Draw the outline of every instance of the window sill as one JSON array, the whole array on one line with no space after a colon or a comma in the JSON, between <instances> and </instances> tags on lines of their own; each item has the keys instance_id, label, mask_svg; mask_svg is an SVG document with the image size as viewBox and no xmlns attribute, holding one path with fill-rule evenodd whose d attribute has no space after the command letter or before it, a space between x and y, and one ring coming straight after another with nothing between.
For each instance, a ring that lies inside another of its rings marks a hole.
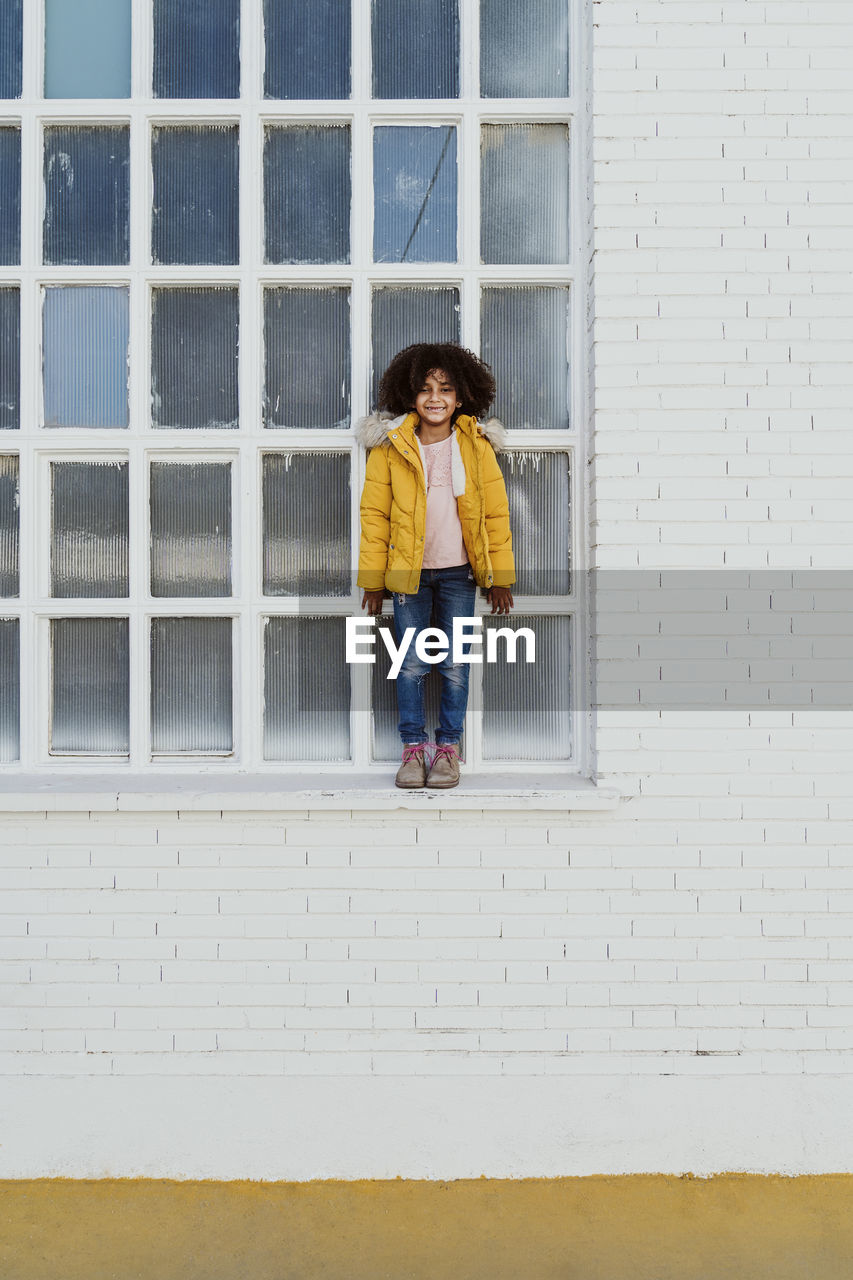
<instances>
[{"instance_id":1,"label":"window sill","mask_svg":"<svg viewBox=\"0 0 853 1280\"><path fill-rule=\"evenodd\" d=\"M555 775L516 772L465 779L453 790L401 790L378 781L376 773L314 775L313 785L306 785L306 776L243 775L220 778L194 776L150 775L143 777L16 774L0 779L0 809L4 812L90 812L97 813L186 811L199 813L242 811L280 812L389 811L485 810L494 811L608 811L617 808L622 793L614 786L598 786L594 781L576 776L561 780Z\"/></svg>"}]
</instances>

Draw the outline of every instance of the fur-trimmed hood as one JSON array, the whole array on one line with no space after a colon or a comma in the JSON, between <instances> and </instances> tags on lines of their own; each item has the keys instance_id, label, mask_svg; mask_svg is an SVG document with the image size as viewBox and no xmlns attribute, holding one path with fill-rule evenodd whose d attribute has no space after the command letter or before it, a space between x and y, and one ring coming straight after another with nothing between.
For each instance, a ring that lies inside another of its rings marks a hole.
<instances>
[{"instance_id":1,"label":"fur-trimmed hood","mask_svg":"<svg viewBox=\"0 0 853 1280\"><path fill-rule=\"evenodd\" d=\"M375 412L359 419L355 426L355 436L366 449L373 448L383 443L394 428L400 427L409 415L405 414L396 417L388 412ZM470 417L466 421L475 423L478 430L489 442L497 454L506 446L506 430L500 421L493 417L482 423Z\"/></svg>"}]
</instances>

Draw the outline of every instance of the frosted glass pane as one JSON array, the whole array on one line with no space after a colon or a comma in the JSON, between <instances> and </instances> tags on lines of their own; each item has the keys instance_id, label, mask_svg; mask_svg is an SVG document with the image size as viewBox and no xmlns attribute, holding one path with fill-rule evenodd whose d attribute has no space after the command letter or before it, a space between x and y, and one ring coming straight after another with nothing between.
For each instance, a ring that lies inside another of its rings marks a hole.
<instances>
[{"instance_id":1,"label":"frosted glass pane","mask_svg":"<svg viewBox=\"0 0 853 1280\"><path fill-rule=\"evenodd\" d=\"M264 758L268 760L309 761L345 760L350 758L350 669L344 660L345 644L345 620L341 618L268 618L264 633Z\"/></svg>"},{"instance_id":2,"label":"frosted glass pane","mask_svg":"<svg viewBox=\"0 0 853 1280\"><path fill-rule=\"evenodd\" d=\"M11 99L20 98L22 90L22 0L0 0L0 98Z\"/></svg>"},{"instance_id":3,"label":"frosted glass pane","mask_svg":"<svg viewBox=\"0 0 853 1280\"><path fill-rule=\"evenodd\" d=\"M126 287L92 286L61 286L46 288L44 292L43 334L44 424L49 427L127 428L128 423L128 291Z\"/></svg>"},{"instance_id":4,"label":"frosted glass pane","mask_svg":"<svg viewBox=\"0 0 853 1280\"><path fill-rule=\"evenodd\" d=\"M445 287L413 286L409 287L382 287L374 289L372 324L372 374L371 405L377 405L379 379L395 354L406 346L416 342L459 342L460 309L458 289Z\"/></svg>"},{"instance_id":5,"label":"frosted glass pane","mask_svg":"<svg viewBox=\"0 0 853 1280\"><path fill-rule=\"evenodd\" d=\"M482 126L481 209L481 248L483 262L529 264L564 263L569 261L569 132L565 124L491 124Z\"/></svg>"},{"instance_id":6,"label":"frosted glass pane","mask_svg":"<svg viewBox=\"0 0 853 1280\"><path fill-rule=\"evenodd\" d=\"M124 597L128 595L128 545L129 523L128 494L128 464L124 462L53 462L51 467L52 511L51 534L51 595L58 597Z\"/></svg>"},{"instance_id":7,"label":"frosted glass pane","mask_svg":"<svg viewBox=\"0 0 853 1280\"><path fill-rule=\"evenodd\" d=\"M19 679L19 623L17 619L0 619L0 763L16 762L20 755L20 702Z\"/></svg>"},{"instance_id":8,"label":"frosted glass pane","mask_svg":"<svg viewBox=\"0 0 853 1280\"><path fill-rule=\"evenodd\" d=\"M453 98L459 95L459 23L458 0L372 0L373 97L378 98Z\"/></svg>"},{"instance_id":9,"label":"frosted glass pane","mask_svg":"<svg viewBox=\"0 0 853 1280\"><path fill-rule=\"evenodd\" d=\"M131 89L131 0L45 0L45 98L129 98Z\"/></svg>"},{"instance_id":10,"label":"frosted glass pane","mask_svg":"<svg viewBox=\"0 0 853 1280\"><path fill-rule=\"evenodd\" d=\"M570 590L570 469L568 453L526 450L501 452L498 458L507 488L517 578L516 591L528 595L550 595L567 594Z\"/></svg>"},{"instance_id":11,"label":"frosted glass pane","mask_svg":"<svg viewBox=\"0 0 853 1280\"><path fill-rule=\"evenodd\" d=\"M313 125L269 126L265 129L264 158L264 199L265 261L271 263L347 263L350 258L350 129L348 125Z\"/></svg>"},{"instance_id":12,"label":"frosted glass pane","mask_svg":"<svg viewBox=\"0 0 853 1280\"><path fill-rule=\"evenodd\" d=\"M485 760L562 760L570 757L572 744L571 691L570 618L513 615L508 618L485 619L484 636L489 629L527 627L535 632L535 663L524 662L524 640L519 640L515 664L505 662L506 641L498 639L498 662L483 664L483 754Z\"/></svg>"},{"instance_id":13,"label":"frosted glass pane","mask_svg":"<svg viewBox=\"0 0 853 1280\"><path fill-rule=\"evenodd\" d=\"M0 455L0 597L16 597L19 593L19 461L17 455Z\"/></svg>"},{"instance_id":14,"label":"frosted glass pane","mask_svg":"<svg viewBox=\"0 0 853 1280\"><path fill-rule=\"evenodd\" d=\"M238 379L239 294L237 288L155 288L152 293L152 424L159 428L236 429L239 425Z\"/></svg>"},{"instance_id":15,"label":"frosted glass pane","mask_svg":"<svg viewBox=\"0 0 853 1280\"><path fill-rule=\"evenodd\" d=\"M20 427L20 293L17 287L1 287L0 292L0 430L14 430Z\"/></svg>"},{"instance_id":16,"label":"frosted glass pane","mask_svg":"<svg viewBox=\"0 0 853 1280\"><path fill-rule=\"evenodd\" d=\"M204 752L228 753L232 748L232 620L228 618L158 618L152 620L151 641L151 681L152 749L155 753Z\"/></svg>"},{"instance_id":17,"label":"frosted glass pane","mask_svg":"<svg viewBox=\"0 0 853 1280\"><path fill-rule=\"evenodd\" d=\"M129 747L129 628L127 619L103 618L74 618L51 620L52 677L51 748L53 753L127 754Z\"/></svg>"},{"instance_id":18,"label":"frosted glass pane","mask_svg":"<svg viewBox=\"0 0 853 1280\"><path fill-rule=\"evenodd\" d=\"M374 131L374 261L379 262L455 262L457 257L456 208L457 193L456 130L454 126L379 126Z\"/></svg>"},{"instance_id":19,"label":"frosted glass pane","mask_svg":"<svg viewBox=\"0 0 853 1280\"><path fill-rule=\"evenodd\" d=\"M276 99L344 99L350 97L351 32L350 0L313 0L309 5L303 0L264 0L265 54L264 97Z\"/></svg>"},{"instance_id":20,"label":"frosted glass pane","mask_svg":"<svg viewBox=\"0 0 853 1280\"><path fill-rule=\"evenodd\" d=\"M398 727L399 719L395 682L386 678L390 665L390 657L383 641L377 636L374 646L376 661L371 668L371 692L372 758L377 761L400 761L402 744ZM439 723L440 677L434 669L427 677L425 683L425 726L429 738L433 740ZM394 633L393 617L385 616L378 625ZM460 744L460 754L464 758L464 734Z\"/></svg>"},{"instance_id":21,"label":"frosted glass pane","mask_svg":"<svg viewBox=\"0 0 853 1280\"><path fill-rule=\"evenodd\" d=\"M526 0L522 5L516 0L480 0L480 61L481 97L559 97L569 95L569 7L565 0Z\"/></svg>"},{"instance_id":22,"label":"frosted glass pane","mask_svg":"<svg viewBox=\"0 0 853 1280\"><path fill-rule=\"evenodd\" d=\"M263 589L268 595L346 596L351 589L350 540L350 455L341 453L307 453L265 454L263 461Z\"/></svg>"},{"instance_id":23,"label":"frosted glass pane","mask_svg":"<svg viewBox=\"0 0 853 1280\"><path fill-rule=\"evenodd\" d=\"M154 96L164 98L237 98L240 92L240 0L154 0L154 43L153 88Z\"/></svg>"},{"instance_id":24,"label":"frosted glass pane","mask_svg":"<svg viewBox=\"0 0 853 1280\"><path fill-rule=\"evenodd\" d=\"M21 137L19 127L0 127L0 265L17 265L20 261L21 187Z\"/></svg>"},{"instance_id":25,"label":"frosted glass pane","mask_svg":"<svg viewBox=\"0 0 853 1280\"><path fill-rule=\"evenodd\" d=\"M236 264L239 260L239 152L238 129L236 125L154 127L152 135L153 199L152 222L152 253L154 264Z\"/></svg>"},{"instance_id":26,"label":"frosted glass pane","mask_svg":"<svg viewBox=\"0 0 853 1280\"><path fill-rule=\"evenodd\" d=\"M231 468L229 463L170 463L154 461L151 465L151 594L160 597L189 596L229 596L231 592Z\"/></svg>"},{"instance_id":27,"label":"frosted glass pane","mask_svg":"<svg viewBox=\"0 0 853 1280\"><path fill-rule=\"evenodd\" d=\"M349 290L343 287L319 287L293 288L268 288L264 294L265 355L264 425L269 428L347 429L350 423L350 313Z\"/></svg>"},{"instance_id":28,"label":"frosted glass pane","mask_svg":"<svg viewBox=\"0 0 853 1280\"><path fill-rule=\"evenodd\" d=\"M44 174L45 204L43 234L44 261L48 264L81 265L123 265L129 261L129 128L123 125L51 125L44 129Z\"/></svg>"},{"instance_id":29,"label":"frosted glass pane","mask_svg":"<svg viewBox=\"0 0 853 1280\"><path fill-rule=\"evenodd\" d=\"M497 385L495 413L507 427L522 429L568 429L569 422L569 290L565 288L510 286L484 289L482 297L482 357L492 367Z\"/></svg>"}]
</instances>

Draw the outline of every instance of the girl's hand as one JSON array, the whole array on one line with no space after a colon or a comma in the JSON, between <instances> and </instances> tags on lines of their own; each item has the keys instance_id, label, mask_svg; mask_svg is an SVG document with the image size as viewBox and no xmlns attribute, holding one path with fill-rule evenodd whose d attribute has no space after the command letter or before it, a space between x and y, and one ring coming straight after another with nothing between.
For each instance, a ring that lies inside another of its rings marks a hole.
<instances>
[{"instance_id":1,"label":"girl's hand","mask_svg":"<svg viewBox=\"0 0 853 1280\"><path fill-rule=\"evenodd\" d=\"M508 614L510 610L514 605L514 600L511 592L509 588L496 586L489 589L486 594L491 606L491 614Z\"/></svg>"},{"instance_id":2,"label":"girl's hand","mask_svg":"<svg viewBox=\"0 0 853 1280\"><path fill-rule=\"evenodd\" d=\"M378 616L382 611L384 595L384 590L376 591L364 591L361 607L363 608L367 607L368 616Z\"/></svg>"}]
</instances>

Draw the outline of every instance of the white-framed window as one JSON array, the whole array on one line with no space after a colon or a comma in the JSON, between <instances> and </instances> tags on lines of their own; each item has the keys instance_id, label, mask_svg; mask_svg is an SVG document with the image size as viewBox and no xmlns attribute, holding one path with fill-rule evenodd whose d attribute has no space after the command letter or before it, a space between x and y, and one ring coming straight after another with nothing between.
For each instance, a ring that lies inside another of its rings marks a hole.
<instances>
[{"instance_id":1,"label":"white-framed window","mask_svg":"<svg viewBox=\"0 0 853 1280\"><path fill-rule=\"evenodd\" d=\"M211 0L199 7L168 0L38 0L25 7L13 0L0 13L0 387L0 760L8 770L90 765L269 771L372 766L397 758L396 708L380 644L375 667L344 663L344 617L360 613L355 571L364 458L351 424L373 407L378 376L394 352L412 340L459 340L493 365L510 448L500 456L509 494L518 570L515 615L499 624L535 629L536 664L473 666L464 748L471 766L580 772L586 761L586 636L583 605L584 489L586 279L579 12L565 0Z\"/></svg>"}]
</instances>

